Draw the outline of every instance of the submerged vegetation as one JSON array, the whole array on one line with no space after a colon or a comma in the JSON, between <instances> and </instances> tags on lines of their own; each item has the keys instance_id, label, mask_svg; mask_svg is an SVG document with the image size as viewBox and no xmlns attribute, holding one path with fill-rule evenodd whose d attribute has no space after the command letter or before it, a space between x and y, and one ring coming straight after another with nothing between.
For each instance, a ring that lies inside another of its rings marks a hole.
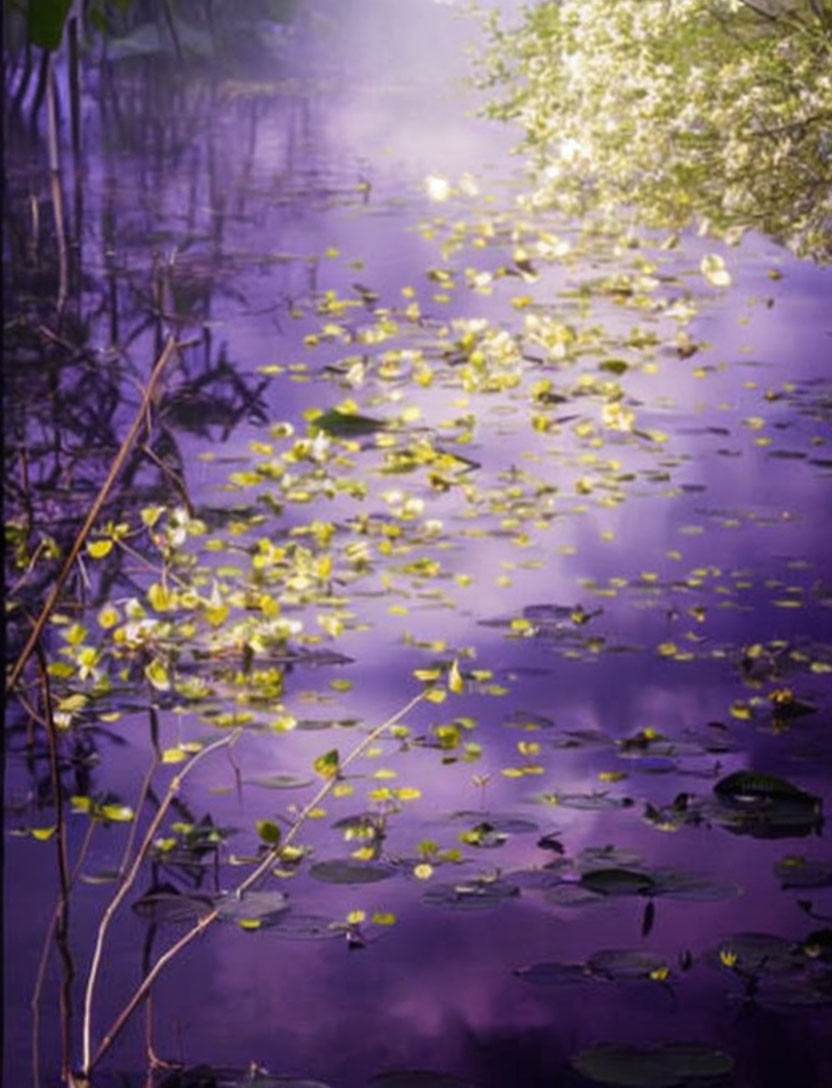
<instances>
[{"instance_id":1,"label":"submerged vegetation","mask_svg":"<svg viewBox=\"0 0 832 1088\"><path fill-rule=\"evenodd\" d=\"M264 117L288 103L305 120L316 94L290 66L264 81L199 68L229 35L207 33L223 5L80 5L107 58L90 75L110 74L99 117L105 180L98 194L77 173L66 223L57 113L43 119L51 175L43 196L27 169L11 176L6 214L7 378L7 835L27 875L54 866L56 902L32 976L33 1084L99 1085L140 1010L147 1086L320 1085L250 1064L248 1070L159 1058L151 1000L198 938L319 942L383 956L397 930L442 927L460 942L490 910L522 948L533 917L551 921L542 960L512 953L504 984L533 997L580 986L601 1003L612 991L694 1010L703 985L716 1008L805 1016L820 1040L831 1000L828 859L818 845L829 795L829 640L822 495L829 473L830 382L800 360L783 374L708 339L727 304L752 328L779 300L786 259L766 242L755 262L764 286L740 300L733 294L747 257L723 245L757 229L822 262L830 256L830 12L824 2L562 2L531 7L511 32L492 21L486 80L504 96L489 112L522 124L533 186L474 172L429 174L402 199L364 168L322 176L292 158L266 185L254 154ZM692 1018L699 1039L585 1034L558 1069L604 1085L724 1085L748 1057ZM418 256L402 281L332 243L309 254L233 245L233 230L275 204L358 218L369 235L394 210ZM9 108L39 110L27 73L34 48L57 49L79 9L30 3ZM121 224L117 172L131 127L121 121L147 95L137 154L159 153L138 194L150 220ZM245 289L267 274L277 346L243 363L215 331L258 319ZM342 1082L405 1087L470 1084L467 1076L407 1066L353 1073L346 1055ZM218 153L215 126L243 121L249 152L239 164ZM297 14L288 4L247 5L234 28L248 30ZM188 210L162 208L167 155L182 169ZM116 999L108 982L139 932L144 942ZM688 903L713 912L723 936L678 920ZM782 919L783 934L735 928L747 916ZM183 168L192 135L205 122L207 155ZM737 463L753 465L772 492L743 487ZM758 895L762 870L768 895L784 905L762 915ZM291 146L313 142L290 111ZM158 88L166 70L175 91L165 114ZM754 856L732 870L733 836ZM696 216L707 244L682 231ZM305 34L324 35L326 6ZM819 531L799 536L809 508ZM191 51L194 73L170 64ZM61 101L53 70L46 103ZM201 1059L211 1039L194 1027Z\"/></svg>"}]
</instances>

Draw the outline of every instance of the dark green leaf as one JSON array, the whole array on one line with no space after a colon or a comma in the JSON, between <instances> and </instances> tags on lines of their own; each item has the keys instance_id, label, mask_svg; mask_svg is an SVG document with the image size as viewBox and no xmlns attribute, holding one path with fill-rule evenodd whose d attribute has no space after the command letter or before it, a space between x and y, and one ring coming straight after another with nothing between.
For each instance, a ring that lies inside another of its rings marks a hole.
<instances>
[{"instance_id":1,"label":"dark green leaf","mask_svg":"<svg viewBox=\"0 0 832 1088\"><path fill-rule=\"evenodd\" d=\"M28 9L28 36L31 43L47 50L56 50L60 46L72 0L29 0Z\"/></svg>"}]
</instances>

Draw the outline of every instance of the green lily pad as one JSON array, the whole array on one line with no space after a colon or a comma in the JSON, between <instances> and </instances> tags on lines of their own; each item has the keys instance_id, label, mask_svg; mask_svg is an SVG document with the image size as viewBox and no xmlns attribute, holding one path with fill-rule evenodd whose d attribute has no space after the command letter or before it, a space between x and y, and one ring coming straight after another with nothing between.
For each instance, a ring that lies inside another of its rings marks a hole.
<instances>
[{"instance_id":1,"label":"green lily pad","mask_svg":"<svg viewBox=\"0 0 832 1088\"><path fill-rule=\"evenodd\" d=\"M311 424L312 428L330 435L340 437L353 437L373 434L388 427L385 421L354 413L346 413L335 408L331 408L313 420Z\"/></svg>"},{"instance_id":2,"label":"green lily pad","mask_svg":"<svg viewBox=\"0 0 832 1088\"><path fill-rule=\"evenodd\" d=\"M354 884L365 884L379 882L390 878L396 875L397 871L395 867L376 863L365 863L343 859L333 859L315 863L309 868L310 875L317 879L329 883L349 885Z\"/></svg>"},{"instance_id":3,"label":"green lily pad","mask_svg":"<svg viewBox=\"0 0 832 1088\"><path fill-rule=\"evenodd\" d=\"M672 1043L649 1048L612 1044L602 1044L580 1052L572 1061L573 1066L586 1077L607 1084L640 1088L675 1088L696 1078L697 1084L705 1084L710 1080L728 1075L733 1067L733 1060L728 1054L715 1048L695 1043Z\"/></svg>"}]
</instances>

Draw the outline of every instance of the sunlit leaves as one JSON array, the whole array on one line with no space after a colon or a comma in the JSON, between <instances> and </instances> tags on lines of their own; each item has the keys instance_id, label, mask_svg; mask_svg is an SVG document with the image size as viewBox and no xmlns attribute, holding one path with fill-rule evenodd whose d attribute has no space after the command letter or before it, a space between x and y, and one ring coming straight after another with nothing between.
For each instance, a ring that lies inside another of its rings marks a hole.
<instances>
[{"instance_id":1,"label":"sunlit leaves","mask_svg":"<svg viewBox=\"0 0 832 1088\"><path fill-rule=\"evenodd\" d=\"M716 254L708 254L701 259L700 266L700 270L704 278L713 286L724 287L730 286L732 279L728 270L722 257Z\"/></svg>"},{"instance_id":2,"label":"sunlit leaves","mask_svg":"<svg viewBox=\"0 0 832 1088\"><path fill-rule=\"evenodd\" d=\"M322 777L326 779L337 777L340 767L340 759L338 749L332 749L323 754L315 759L313 766L316 772Z\"/></svg>"},{"instance_id":3,"label":"sunlit leaves","mask_svg":"<svg viewBox=\"0 0 832 1088\"><path fill-rule=\"evenodd\" d=\"M734 241L751 225L776 233L800 251L823 256L829 253L828 206L815 203L809 178L824 172L823 119L828 98L829 35L823 23L801 11L797 19L766 19L763 4L714 5L698 0L667 6L655 0L623 0L611 8L601 0L566 0L536 6L517 31L496 31L490 57L492 81L503 84L503 100L490 105L494 116L517 118L525 130L527 148L536 162L538 187L529 205L553 204L569 214L634 204L647 222L679 227L698 214L702 228ZM717 265L702 273L717 286L728 286L727 271Z\"/></svg>"}]
</instances>

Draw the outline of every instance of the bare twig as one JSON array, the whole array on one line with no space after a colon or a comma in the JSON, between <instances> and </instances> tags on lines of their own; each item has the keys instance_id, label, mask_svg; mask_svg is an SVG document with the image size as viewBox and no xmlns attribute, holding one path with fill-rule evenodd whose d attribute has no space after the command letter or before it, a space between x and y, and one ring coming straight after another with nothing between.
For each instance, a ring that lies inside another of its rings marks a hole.
<instances>
[{"instance_id":1,"label":"bare twig","mask_svg":"<svg viewBox=\"0 0 832 1088\"><path fill-rule=\"evenodd\" d=\"M141 403L132 424L119 449L103 484L96 497L56 578L52 589L34 625L27 641L10 672L6 684L6 693L13 689L34 649L58 600L72 568L82 549L86 539L97 519L111 490L144 423L145 415L160 377L176 346L174 338L170 336L154 366L144 392Z\"/></svg>"},{"instance_id":2,"label":"bare twig","mask_svg":"<svg viewBox=\"0 0 832 1088\"><path fill-rule=\"evenodd\" d=\"M179 774L174 776L160 805L149 825L131 866L105 911L98 928L93 956L88 974L85 993L82 1037L84 1074L88 1076L92 1067L91 1054L91 1025L92 1003L106 935L113 917L135 881L145 857L151 846L163 819L185 779L202 759L216 750L236 742L243 730L237 728L231 734L212 743L196 754Z\"/></svg>"}]
</instances>

